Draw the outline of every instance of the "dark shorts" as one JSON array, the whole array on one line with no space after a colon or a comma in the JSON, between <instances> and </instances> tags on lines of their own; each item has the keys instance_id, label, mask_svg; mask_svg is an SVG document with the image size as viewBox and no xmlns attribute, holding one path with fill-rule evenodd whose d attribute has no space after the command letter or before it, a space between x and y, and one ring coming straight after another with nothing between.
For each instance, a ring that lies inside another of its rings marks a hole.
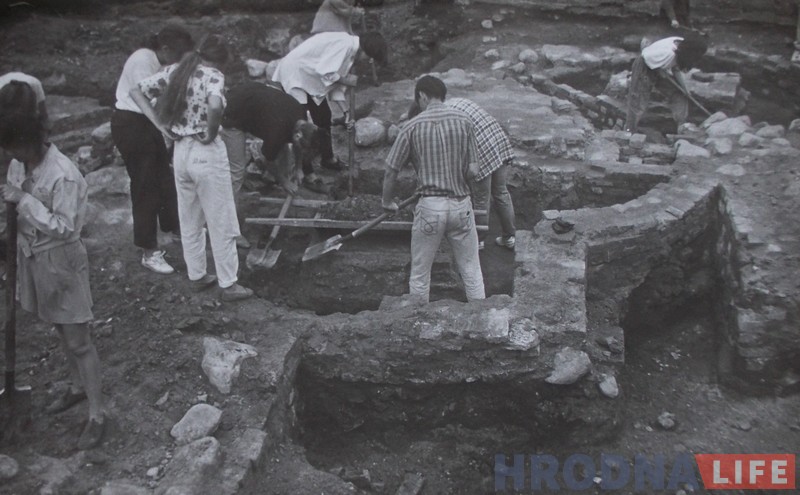
<instances>
[{"instance_id":1,"label":"dark shorts","mask_svg":"<svg viewBox=\"0 0 800 495\"><path fill-rule=\"evenodd\" d=\"M74 324L85 323L93 320L92 301L89 279L88 256L83 242L79 241L55 247L27 257L19 250L18 258L19 301L23 309L36 314L44 321L55 324Z\"/></svg>"}]
</instances>

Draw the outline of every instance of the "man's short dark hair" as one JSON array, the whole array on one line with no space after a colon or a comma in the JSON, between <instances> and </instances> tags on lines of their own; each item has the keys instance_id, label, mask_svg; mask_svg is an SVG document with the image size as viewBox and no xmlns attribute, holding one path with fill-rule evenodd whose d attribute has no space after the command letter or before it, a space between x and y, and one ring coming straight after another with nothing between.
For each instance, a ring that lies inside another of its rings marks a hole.
<instances>
[{"instance_id":1,"label":"man's short dark hair","mask_svg":"<svg viewBox=\"0 0 800 495\"><path fill-rule=\"evenodd\" d=\"M693 33L689 33L684 36L684 40L679 43L676 50L676 63L680 69L686 71L696 66L696 65L706 52L708 46L706 40L701 36Z\"/></svg>"},{"instance_id":2,"label":"man's short dark hair","mask_svg":"<svg viewBox=\"0 0 800 495\"><path fill-rule=\"evenodd\" d=\"M425 75L418 80L415 87L415 100L418 100L421 93L425 93L430 98L438 99L444 101L446 97L447 89L443 81L431 75Z\"/></svg>"}]
</instances>

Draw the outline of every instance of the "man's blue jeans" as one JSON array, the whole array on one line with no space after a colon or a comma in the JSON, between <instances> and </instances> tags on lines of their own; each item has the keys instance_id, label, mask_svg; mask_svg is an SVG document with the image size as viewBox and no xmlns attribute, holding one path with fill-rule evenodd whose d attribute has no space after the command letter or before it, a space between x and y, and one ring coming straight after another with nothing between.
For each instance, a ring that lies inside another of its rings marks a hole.
<instances>
[{"instance_id":1,"label":"man's blue jeans","mask_svg":"<svg viewBox=\"0 0 800 495\"><path fill-rule=\"evenodd\" d=\"M467 299L472 300L485 299L485 293L478 251L478 237L470 198L421 197L415 209L411 243L411 270L409 284L409 293L427 303L429 299L431 272L436 253L443 237L447 239L451 247L456 265L464 283Z\"/></svg>"}]
</instances>

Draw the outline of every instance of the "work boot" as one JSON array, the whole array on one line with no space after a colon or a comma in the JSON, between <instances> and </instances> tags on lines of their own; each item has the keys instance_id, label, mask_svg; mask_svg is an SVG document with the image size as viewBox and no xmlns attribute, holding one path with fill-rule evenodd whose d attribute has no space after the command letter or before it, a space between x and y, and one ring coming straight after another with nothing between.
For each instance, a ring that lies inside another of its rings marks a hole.
<instances>
[{"instance_id":1,"label":"work boot","mask_svg":"<svg viewBox=\"0 0 800 495\"><path fill-rule=\"evenodd\" d=\"M165 261L164 256L164 251L153 251L151 255L143 254L141 264L146 268L156 273L163 274L170 274L174 273L174 268Z\"/></svg>"},{"instance_id":2,"label":"work boot","mask_svg":"<svg viewBox=\"0 0 800 495\"><path fill-rule=\"evenodd\" d=\"M192 287L195 292L199 292L209 288L216 284L217 280L217 276L210 274L205 274L200 279L196 280L190 280Z\"/></svg>"},{"instance_id":3,"label":"work boot","mask_svg":"<svg viewBox=\"0 0 800 495\"><path fill-rule=\"evenodd\" d=\"M253 290L242 286L235 282L232 286L222 289L222 295L221 297L223 301L228 302L236 301L246 299L250 297L254 294Z\"/></svg>"},{"instance_id":4,"label":"work boot","mask_svg":"<svg viewBox=\"0 0 800 495\"><path fill-rule=\"evenodd\" d=\"M338 158L339 157L333 157L328 160L322 160L320 164L322 168L335 171L341 171L346 168Z\"/></svg>"},{"instance_id":5,"label":"work boot","mask_svg":"<svg viewBox=\"0 0 800 495\"><path fill-rule=\"evenodd\" d=\"M106 420L104 418L99 421L94 419L90 419L83 431L79 439L77 446L79 450L89 450L99 445L102 440L105 429Z\"/></svg>"},{"instance_id":6,"label":"work boot","mask_svg":"<svg viewBox=\"0 0 800 495\"><path fill-rule=\"evenodd\" d=\"M44 412L47 414L56 414L67 410L82 401L87 399L87 396L84 390L75 391L69 388L51 403L45 407Z\"/></svg>"}]
</instances>

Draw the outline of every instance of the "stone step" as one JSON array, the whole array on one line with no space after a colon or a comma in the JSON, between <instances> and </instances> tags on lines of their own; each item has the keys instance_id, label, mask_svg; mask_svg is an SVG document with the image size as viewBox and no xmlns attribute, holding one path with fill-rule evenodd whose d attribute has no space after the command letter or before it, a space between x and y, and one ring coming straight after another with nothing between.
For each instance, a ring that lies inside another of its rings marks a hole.
<instances>
[{"instance_id":1,"label":"stone step","mask_svg":"<svg viewBox=\"0 0 800 495\"><path fill-rule=\"evenodd\" d=\"M109 107L101 106L97 100L92 98L54 95L48 95L46 102L49 117L53 125L51 135L58 135L74 131L78 129L89 128L93 129L110 120L113 109Z\"/></svg>"}]
</instances>

